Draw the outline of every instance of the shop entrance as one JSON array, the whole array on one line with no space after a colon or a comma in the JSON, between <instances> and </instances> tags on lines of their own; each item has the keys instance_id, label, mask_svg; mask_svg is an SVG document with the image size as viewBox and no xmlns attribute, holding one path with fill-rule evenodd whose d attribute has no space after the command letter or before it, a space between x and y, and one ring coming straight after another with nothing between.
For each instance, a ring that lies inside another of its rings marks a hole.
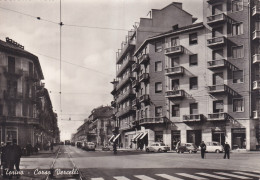
<instances>
[{"instance_id":1,"label":"shop entrance","mask_svg":"<svg viewBox=\"0 0 260 180\"><path fill-rule=\"evenodd\" d=\"M180 131L179 130L175 130L171 132L171 137L172 141L171 146L173 151L175 149L178 141L180 141L181 137L180 136Z\"/></svg>"},{"instance_id":2,"label":"shop entrance","mask_svg":"<svg viewBox=\"0 0 260 180\"><path fill-rule=\"evenodd\" d=\"M187 143L193 143L197 146L199 146L201 142L202 139L201 130L187 130Z\"/></svg>"},{"instance_id":3,"label":"shop entrance","mask_svg":"<svg viewBox=\"0 0 260 180\"><path fill-rule=\"evenodd\" d=\"M213 131L212 134L212 141L214 141L219 142L223 147L225 143L225 132L223 131Z\"/></svg>"},{"instance_id":4,"label":"shop entrance","mask_svg":"<svg viewBox=\"0 0 260 180\"><path fill-rule=\"evenodd\" d=\"M246 149L246 129L244 128L235 128L237 129L232 129L232 149Z\"/></svg>"}]
</instances>

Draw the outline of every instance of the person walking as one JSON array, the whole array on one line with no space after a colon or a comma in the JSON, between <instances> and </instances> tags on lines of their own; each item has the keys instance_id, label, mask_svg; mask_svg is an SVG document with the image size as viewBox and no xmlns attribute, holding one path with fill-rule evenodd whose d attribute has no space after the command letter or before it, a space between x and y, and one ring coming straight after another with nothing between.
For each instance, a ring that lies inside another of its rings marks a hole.
<instances>
[{"instance_id":1,"label":"person walking","mask_svg":"<svg viewBox=\"0 0 260 180\"><path fill-rule=\"evenodd\" d=\"M2 148L1 159L1 163L3 170L3 176L4 178L8 178L7 173L7 172L9 165L9 155L11 143L9 142L7 142L5 146Z\"/></svg>"},{"instance_id":2,"label":"person walking","mask_svg":"<svg viewBox=\"0 0 260 180\"><path fill-rule=\"evenodd\" d=\"M16 170L16 171L20 171L19 164L20 166L20 159L22 155L22 151L20 146L18 145L17 144L17 140L15 139L13 139L13 143L10 147L10 152L8 153L9 155L8 160L9 158L9 171L13 171L14 169L14 165Z\"/></svg>"},{"instance_id":3,"label":"person walking","mask_svg":"<svg viewBox=\"0 0 260 180\"><path fill-rule=\"evenodd\" d=\"M225 153L223 158L226 159L226 156L229 160L230 158L230 146L227 141L226 143L225 141L224 149Z\"/></svg>"},{"instance_id":4,"label":"person walking","mask_svg":"<svg viewBox=\"0 0 260 180\"><path fill-rule=\"evenodd\" d=\"M201 158L204 159L206 150L206 145L203 140L200 145L201 149Z\"/></svg>"},{"instance_id":5,"label":"person walking","mask_svg":"<svg viewBox=\"0 0 260 180\"><path fill-rule=\"evenodd\" d=\"M176 152L179 153L180 152L179 149L181 141L179 140L176 145Z\"/></svg>"}]
</instances>

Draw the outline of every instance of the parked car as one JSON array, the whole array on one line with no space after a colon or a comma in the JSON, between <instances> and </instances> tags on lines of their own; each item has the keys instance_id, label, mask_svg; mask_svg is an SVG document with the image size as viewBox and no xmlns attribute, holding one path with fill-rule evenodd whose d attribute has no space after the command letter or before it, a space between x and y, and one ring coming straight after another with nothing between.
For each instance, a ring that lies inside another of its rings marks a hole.
<instances>
[{"instance_id":1,"label":"parked car","mask_svg":"<svg viewBox=\"0 0 260 180\"><path fill-rule=\"evenodd\" d=\"M197 153L198 149L196 145L193 143L181 143L177 150L175 151L178 153L182 153L186 152L193 153Z\"/></svg>"},{"instance_id":2,"label":"parked car","mask_svg":"<svg viewBox=\"0 0 260 180\"><path fill-rule=\"evenodd\" d=\"M83 142L82 147L82 149L89 151L90 150L95 151L95 144L92 142Z\"/></svg>"},{"instance_id":3,"label":"parked car","mask_svg":"<svg viewBox=\"0 0 260 180\"><path fill-rule=\"evenodd\" d=\"M214 141L212 142L208 142L204 143L206 144L206 152L214 152L219 153L224 151L223 146L218 142Z\"/></svg>"},{"instance_id":4,"label":"parked car","mask_svg":"<svg viewBox=\"0 0 260 180\"><path fill-rule=\"evenodd\" d=\"M76 141L76 144L77 148L81 148L82 146L82 142L80 141Z\"/></svg>"},{"instance_id":5,"label":"parked car","mask_svg":"<svg viewBox=\"0 0 260 180\"><path fill-rule=\"evenodd\" d=\"M153 143L149 146L146 148L146 152L166 152L170 150L170 147L161 142L155 142Z\"/></svg>"}]
</instances>

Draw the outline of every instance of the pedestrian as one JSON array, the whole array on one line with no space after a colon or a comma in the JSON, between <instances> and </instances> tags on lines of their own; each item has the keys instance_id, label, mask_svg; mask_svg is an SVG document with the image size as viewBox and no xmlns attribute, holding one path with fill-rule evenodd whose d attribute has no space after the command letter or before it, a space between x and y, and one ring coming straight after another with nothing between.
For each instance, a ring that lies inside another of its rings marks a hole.
<instances>
[{"instance_id":1,"label":"pedestrian","mask_svg":"<svg viewBox=\"0 0 260 180\"><path fill-rule=\"evenodd\" d=\"M227 141L226 143L225 141L224 149L225 153L223 158L226 159L226 155L229 160L230 158L230 146Z\"/></svg>"},{"instance_id":2,"label":"pedestrian","mask_svg":"<svg viewBox=\"0 0 260 180\"><path fill-rule=\"evenodd\" d=\"M20 159L22 155L22 151L20 146L18 145L17 144L17 140L15 139L13 139L13 143L10 147L10 152L8 153L9 155L8 160L9 158L9 171L13 171L14 169L14 165L16 170L16 171L20 171L19 164L20 166Z\"/></svg>"},{"instance_id":3,"label":"pedestrian","mask_svg":"<svg viewBox=\"0 0 260 180\"><path fill-rule=\"evenodd\" d=\"M204 159L206 150L206 145L203 140L200 145L201 149L201 158Z\"/></svg>"},{"instance_id":4,"label":"pedestrian","mask_svg":"<svg viewBox=\"0 0 260 180\"><path fill-rule=\"evenodd\" d=\"M117 145L115 141L113 144L113 148L114 154L117 154Z\"/></svg>"},{"instance_id":5,"label":"pedestrian","mask_svg":"<svg viewBox=\"0 0 260 180\"><path fill-rule=\"evenodd\" d=\"M180 142L181 144L180 140L179 140L176 145L176 152L179 153L179 152Z\"/></svg>"},{"instance_id":6,"label":"pedestrian","mask_svg":"<svg viewBox=\"0 0 260 180\"><path fill-rule=\"evenodd\" d=\"M9 164L9 155L11 143L9 142L7 142L5 146L2 148L1 159L1 163L3 171L3 177L5 178L9 177L7 175L7 172Z\"/></svg>"}]
</instances>

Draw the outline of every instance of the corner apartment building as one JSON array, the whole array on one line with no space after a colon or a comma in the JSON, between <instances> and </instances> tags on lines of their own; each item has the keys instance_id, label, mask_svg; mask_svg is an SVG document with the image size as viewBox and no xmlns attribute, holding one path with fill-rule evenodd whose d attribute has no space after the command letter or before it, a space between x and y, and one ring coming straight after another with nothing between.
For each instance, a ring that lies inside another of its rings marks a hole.
<instances>
[{"instance_id":1,"label":"corner apartment building","mask_svg":"<svg viewBox=\"0 0 260 180\"><path fill-rule=\"evenodd\" d=\"M45 132L51 133L48 131L53 129L53 133L58 134L57 120L54 116L48 119L40 119L39 116L41 103L40 102L41 95L38 92L44 88L44 84L40 82L44 78L38 57L23 49L24 47L11 39L6 38L6 42L0 40L0 140L3 142L12 142L12 139L17 139L20 146L25 147L28 142L34 146L34 144L43 142L44 136L48 136ZM55 127L49 129L50 122L47 120L56 121L52 123ZM49 141L53 141L54 135L52 134L51 138L48 138ZM53 112L51 108L47 107L49 111ZM48 126L42 126L42 124L48 124Z\"/></svg>"},{"instance_id":2,"label":"corner apartment building","mask_svg":"<svg viewBox=\"0 0 260 180\"><path fill-rule=\"evenodd\" d=\"M178 140L198 144L203 140L207 142L216 141L222 144L226 141L230 143L233 149L240 149L255 150L259 145L259 42L259 4L255 1L245 2L241 0L225 0L221 1L209 0L203 0L203 23L191 23L184 26L174 23L172 30L151 37L147 37L139 47L135 49L136 64L132 65L132 71L135 75L132 81L132 87L136 92L132 102L136 115L133 115L135 123L129 128L124 127L128 122L124 123L117 114L121 131L121 140L127 148L131 144L141 142L146 145L154 141L162 141L173 148ZM183 18L180 14L179 20Z\"/></svg>"}]
</instances>

